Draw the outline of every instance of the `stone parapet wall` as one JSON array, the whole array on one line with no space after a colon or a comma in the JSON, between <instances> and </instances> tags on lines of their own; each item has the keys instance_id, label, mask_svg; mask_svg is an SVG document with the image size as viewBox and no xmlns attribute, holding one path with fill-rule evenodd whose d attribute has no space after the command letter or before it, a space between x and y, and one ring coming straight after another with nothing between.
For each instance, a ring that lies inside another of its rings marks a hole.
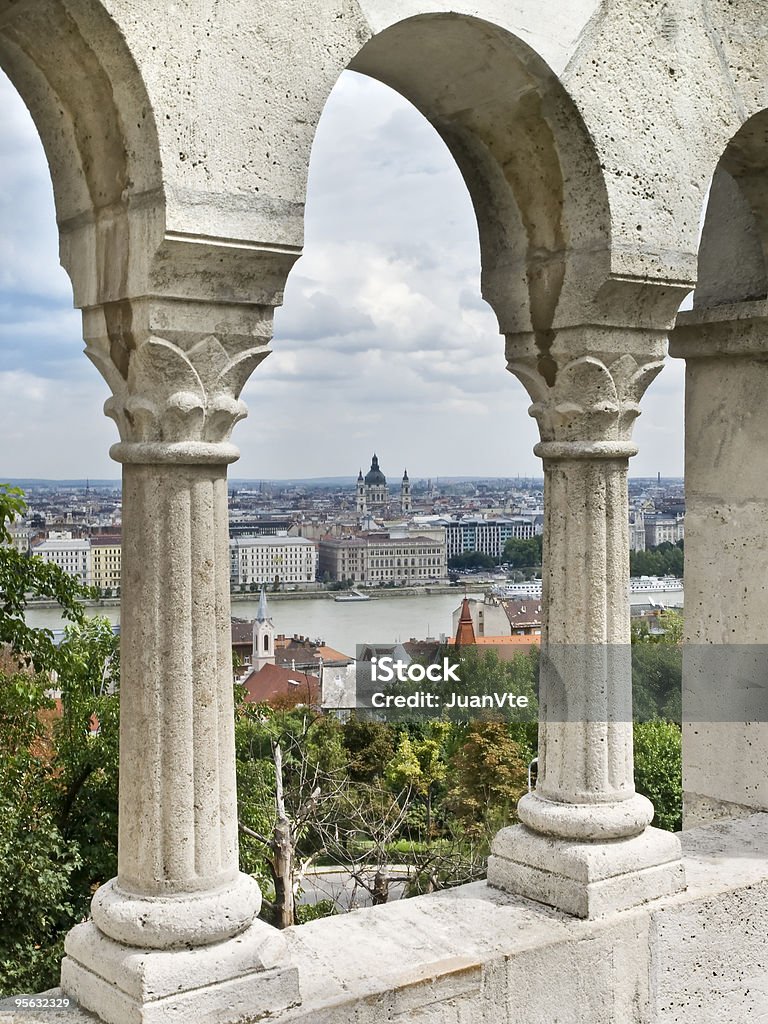
<instances>
[{"instance_id":1,"label":"stone parapet wall","mask_svg":"<svg viewBox=\"0 0 768 1024\"><path fill-rule=\"evenodd\" d=\"M633 909L588 922L501 892L481 881L445 892L320 920L285 932L292 962L298 966L302 1005L268 1017L283 1024L582 1024L737 1024L763 1020L768 1012L768 937L764 925L768 908L768 813L714 824L682 833L688 890ZM35 1012L0 1013L0 1024L85 1024L93 1018L79 1011L54 1014Z\"/></svg>"}]
</instances>

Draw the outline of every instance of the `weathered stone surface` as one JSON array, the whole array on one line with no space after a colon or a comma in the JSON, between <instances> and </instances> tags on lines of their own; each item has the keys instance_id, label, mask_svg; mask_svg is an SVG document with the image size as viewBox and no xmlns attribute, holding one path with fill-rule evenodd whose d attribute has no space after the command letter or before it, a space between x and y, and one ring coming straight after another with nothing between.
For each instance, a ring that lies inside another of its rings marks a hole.
<instances>
[{"instance_id":1,"label":"weathered stone surface","mask_svg":"<svg viewBox=\"0 0 768 1024\"><path fill-rule=\"evenodd\" d=\"M686 886L679 839L673 834L649 828L626 839L586 842L550 837L544 839L523 825L502 830L495 838L488 864L488 884L512 893L518 893L577 916L592 919L679 891Z\"/></svg>"},{"instance_id":2,"label":"weathered stone surface","mask_svg":"<svg viewBox=\"0 0 768 1024\"><path fill-rule=\"evenodd\" d=\"M262 922L256 922L246 931L228 941L182 950L160 950L133 948L110 940L91 923L78 926L67 937L66 956L62 966L62 988L67 994L111 1024L164 1024L190 1017L224 1023L246 1018L253 1019L300 1002L297 968L281 964L285 957L285 941L282 935Z\"/></svg>"},{"instance_id":3,"label":"weathered stone surface","mask_svg":"<svg viewBox=\"0 0 768 1024\"><path fill-rule=\"evenodd\" d=\"M768 665L768 587L768 545L765 527L768 516L768 414L764 399L768 378L768 320L764 301L699 308L682 315L670 342L672 354L686 359L686 516L685 629L690 648L684 655L683 709L684 723L683 765L685 827L768 808L768 692L764 686Z\"/></svg>"},{"instance_id":4,"label":"weathered stone surface","mask_svg":"<svg viewBox=\"0 0 768 1024\"><path fill-rule=\"evenodd\" d=\"M417 1024L543 1024L742 1024L768 1015L768 992L765 985L768 944L764 923L768 907L768 814L687 831L682 837L688 890L594 921L578 919L494 889L481 882L446 892L321 920L289 930L285 935L293 962L299 965L303 1005L278 1012L269 1019L294 1024L379 1024L386 1020ZM85 1024L93 1018L79 1010L65 1013L0 1012L1 1024Z\"/></svg>"}]
</instances>

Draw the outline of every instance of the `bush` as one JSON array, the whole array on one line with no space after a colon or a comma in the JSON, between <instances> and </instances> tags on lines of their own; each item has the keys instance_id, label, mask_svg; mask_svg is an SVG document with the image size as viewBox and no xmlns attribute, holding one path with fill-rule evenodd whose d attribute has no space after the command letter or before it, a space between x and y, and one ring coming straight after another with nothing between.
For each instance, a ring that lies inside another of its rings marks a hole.
<instances>
[{"instance_id":1,"label":"bush","mask_svg":"<svg viewBox=\"0 0 768 1024\"><path fill-rule=\"evenodd\" d=\"M655 814L652 825L670 831L679 831L682 827L682 740L680 726L661 720L634 724L634 737L635 784L637 791L650 799L654 803Z\"/></svg>"}]
</instances>

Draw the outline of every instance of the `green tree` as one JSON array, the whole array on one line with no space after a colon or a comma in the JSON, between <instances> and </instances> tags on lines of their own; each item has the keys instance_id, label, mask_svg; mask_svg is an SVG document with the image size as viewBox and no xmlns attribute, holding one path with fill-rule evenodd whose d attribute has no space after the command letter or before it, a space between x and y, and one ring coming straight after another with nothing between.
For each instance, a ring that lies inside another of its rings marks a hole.
<instances>
[{"instance_id":1,"label":"green tree","mask_svg":"<svg viewBox=\"0 0 768 1024\"><path fill-rule=\"evenodd\" d=\"M65 934L86 912L93 885L114 873L116 840L117 746L117 697L112 674L116 644L109 622L87 623L81 599L93 593L57 567L9 548L9 524L26 509L20 491L0 484L0 669L0 949L0 994L43 990L56 983ZM53 598L70 624L63 644L56 646L51 630L30 628L23 617L29 599L35 596ZM61 689L60 709L50 694Z\"/></svg>"},{"instance_id":2,"label":"green tree","mask_svg":"<svg viewBox=\"0 0 768 1024\"><path fill-rule=\"evenodd\" d=\"M64 839L77 842L83 864L74 874L72 882L82 901L82 912L86 912L92 890L117 874L117 857L119 740L119 642L107 618L90 618L82 625L68 626L60 650L59 685L61 689L61 717L54 721L53 738L57 766L54 784L56 818Z\"/></svg>"},{"instance_id":3,"label":"green tree","mask_svg":"<svg viewBox=\"0 0 768 1024\"><path fill-rule=\"evenodd\" d=\"M536 568L542 565L542 535L537 535L529 539L511 538L505 543L502 560L505 563L511 564L513 568Z\"/></svg>"},{"instance_id":4,"label":"green tree","mask_svg":"<svg viewBox=\"0 0 768 1024\"><path fill-rule=\"evenodd\" d=\"M450 767L450 786L447 799L448 806L470 834L490 837L498 828L512 820L517 801L527 789L528 762L519 742L512 738L506 723L499 721L472 722L464 743L452 759Z\"/></svg>"},{"instance_id":5,"label":"green tree","mask_svg":"<svg viewBox=\"0 0 768 1024\"><path fill-rule=\"evenodd\" d=\"M634 748L635 784L637 791L649 798L654 805L655 815L652 824L660 828L678 832L682 827L682 741L680 728L676 723L661 721L639 722L634 725Z\"/></svg>"},{"instance_id":6,"label":"green tree","mask_svg":"<svg viewBox=\"0 0 768 1024\"><path fill-rule=\"evenodd\" d=\"M464 571L470 569L490 569L496 566L497 560L490 555L477 551L472 551L456 555L450 558L448 562L448 568L453 570Z\"/></svg>"},{"instance_id":7,"label":"green tree","mask_svg":"<svg viewBox=\"0 0 768 1024\"><path fill-rule=\"evenodd\" d=\"M11 764L0 762L0 953L0 996L45 990L57 984L65 932L78 920L78 900L72 886L72 875L83 865L76 843L66 841L57 827L54 814L39 795L30 791L30 781L34 790L35 765Z\"/></svg>"},{"instance_id":8,"label":"green tree","mask_svg":"<svg viewBox=\"0 0 768 1024\"><path fill-rule=\"evenodd\" d=\"M10 545L10 523L26 510L22 491L0 483L0 646L6 645L19 662L32 666L39 672L58 669L58 654L51 629L29 627L25 622L25 611L29 600L33 598L48 598L56 601L64 618L81 626L85 619L85 611L81 600L95 596L95 591L64 572L61 568L38 557L23 555Z\"/></svg>"},{"instance_id":9,"label":"green tree","mask_svg":"<svg viewBox=\"0 0 768 1024\"><path fill-rule=\"evenodd\" d=\"M417 789L421 783L422 769L410 738L407 733L403 733L393 757L386 767L385 775L388 782L396 789L407 788Z\"/></svg>"},{"instance_id":10,"label":"green tree","mask_svg":"<svg viewBox=\"0 0 768 1024\"><path fill-rule=\"evenodd\" d=\"M455 721L503 717L511 722L535 725L538 719L538 705L537 698L539 654L538 647L532 647L528 653L519 652L509 660L502 660L497 652L472 645L458 649L458 674L460 682L451 682L451 692L456 694L458 698L486 698L484 706L466 708L458 707L443 712ZM497 705L495 697L502 698L506 694L527 698L527 705L523 708ZM456 649L452 649L451 661L456 657Z\"/></svg>"},{"instance_id":11,"label":"green tree","mask_svg":"<svg viewBox=\"0 0 768 1024\"><path fill-rule=\"evenodd\" d=\"M682 713L682 641L683 621L681 613L670 610L661 613L655 620L662 632L654 633L649 632L647 620L641 620L632 625L632 667L634 720L639 721L661 719L680 722Z\"/></svg>"},{"instance_id":12,"label":"green tree","mask_svg":"<svg viewBox=\"0 0 768 1024\"><path fill-rule=\"evenodd\" d=\"M383 776L386 766L395 754L395 737L392 728L388 725L371 719L361 718L353 714L343 726L343 744L348 756L348 769L350 777L354 782L371 782Z\"/></svg>"},{"instance_id":13,"label":"green tree","mask_svg":"<svg viewBox=\"0 0 768 1024\"><path fill-rule=\"evenodd\" d=\"M675 544L664 542L658 546L649 548L644 551L630 552L630 576L659 576L670 575L678 577L683 577L684 561L683 543L682 539Z\"/></svg>"}]
</instances>

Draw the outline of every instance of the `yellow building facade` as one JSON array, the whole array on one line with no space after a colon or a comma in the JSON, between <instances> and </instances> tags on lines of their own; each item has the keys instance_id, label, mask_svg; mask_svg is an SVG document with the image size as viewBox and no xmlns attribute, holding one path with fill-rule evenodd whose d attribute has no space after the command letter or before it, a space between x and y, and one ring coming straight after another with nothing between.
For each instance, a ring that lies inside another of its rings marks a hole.
<instances>
[{"instance_id":1,"label":"yellow building facade","mask_svg":"<svg viewBox=\"0 0 768 1024\"><path fill-rule=\"evenodd\" d=\"M103 591L120 589L121 583L121 539L111 538L91 538L91 584Z\"/></svg>"}]
</instances>

